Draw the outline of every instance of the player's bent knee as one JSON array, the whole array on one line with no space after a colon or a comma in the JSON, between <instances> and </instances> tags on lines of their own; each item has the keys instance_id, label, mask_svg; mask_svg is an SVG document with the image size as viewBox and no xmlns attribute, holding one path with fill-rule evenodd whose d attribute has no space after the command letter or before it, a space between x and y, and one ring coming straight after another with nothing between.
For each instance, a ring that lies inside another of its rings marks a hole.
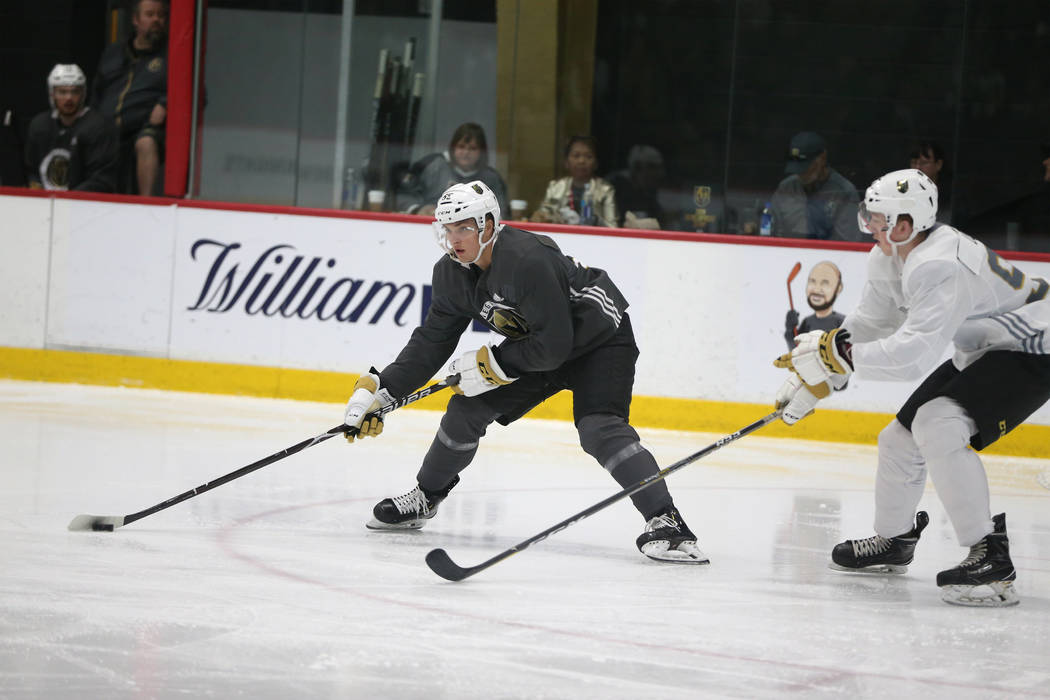
<instances>
[{"instance_id":1,"label":"player's bent knee","mask_svg":"<svg viewBox=\"0 0 1050 700\"><path fill-rule=\"evenodd\" d=\"M947 397L938 397L919 407L912 422L912 433L922 455L928 460L948 455L967 446L975 428L975 424L960 404Z\"/></svg>"},{"instance_id":2,"label":"player's bent knee","mask_svg":"<svg viewBox=\"0 0 1050 700\"><path fill-rule=\"evenodd\" d=\"M891 451L896 451L909 448L914 449L914 440L912 432L907 429L895 418L879 433L877 441L880 451L890 450Z\"/></svg>"},{"instance_id":3,"label":"player's bent knee","mask_svg":"<svg viewBox=\"0 0 1050 700\"><path fill-rule=\"evenodd\" d=\"M495 420L496 416L488 405L477 399L454 394L449 402L440 424L445 434L458 442L467 443L475 442L486 434L487 427Z\"/></svg>"},{"instance_id":4,"label":"player's bent knee","mask_svg":"<svg viewBox=\"0 0 1050 700\"><path fill-rule=\"evenodd\" d=\"M585 452L604 464L608 458L619 452L627 446L640 441L636 432L621 416L605 413L585 415L578 423L577 427L581 446Z\"/></svg>"}]
</instances>

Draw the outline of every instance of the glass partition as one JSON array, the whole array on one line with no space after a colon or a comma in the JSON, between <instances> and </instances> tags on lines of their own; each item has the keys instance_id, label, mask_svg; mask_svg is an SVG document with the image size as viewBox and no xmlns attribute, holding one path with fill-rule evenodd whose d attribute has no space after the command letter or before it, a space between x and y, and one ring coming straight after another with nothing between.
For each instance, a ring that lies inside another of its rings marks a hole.
<instances>
[{"instance_id":1,"label":"glass partition","mask_svg":"<svg viewBox=\"0 0 1050 700\"><path fill-rule=\"evenodd\" d=\"M1050 3L979 0L886 0L875 5L814 0L667 0L641 3L628 0L283 0L210 0L206 16L205 91L199 197L207 199L314 207L368 208L367 190L382 190L382 211L403 211L396 192L411 164L446 151L457 125L476 122L486 133L489 160L507 183L507 199L528 200L525 217L539 209L549 182L567 174L564 147L574 133L596 137L597 174L617 184L624 205L650 226L689 232L840 238L835 229L791 230L773 194L818 144L848 207L877 175L927 160L941 190L941 218L997 247L1050 251L1050 165L1044 165L1050 128ZM793 184L802 191L826 186L830 175L821 171L815 183Z\"/></svg>"}]
</instances>

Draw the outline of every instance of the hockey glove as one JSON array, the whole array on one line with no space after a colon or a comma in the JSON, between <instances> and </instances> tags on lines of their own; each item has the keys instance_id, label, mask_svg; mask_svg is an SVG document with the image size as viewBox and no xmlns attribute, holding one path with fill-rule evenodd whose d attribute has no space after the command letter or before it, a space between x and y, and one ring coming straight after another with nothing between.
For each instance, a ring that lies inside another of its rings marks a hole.
<instances>
[{"instance_id":1,"label":"hockey glove","mask_svg":"<svg viewBox=\"0 0 1050 700\"><path fill-rule=\"evenodd\" d=\"M828 395L829 390L825 382L815 386L808 386L797 373L792 372L779 389L776 398L776 408L781 411L781 418L787 425L792 425L812 413L815 406L820 399Z\"/></svg>"},{"instance_id":2,"label":"hockey glove","mask_svg":"<svg viewBox=\"0 0 1050 700\"><path fill-rule=\"evenodd\" d=\"M849 375L853 372L852 353L852 346L849 340L849 332L840 327L826 332L817 330L801 334L796 337L796 347L790 354L794 371L798 373L807 384L814 385L824 382L834 375Z\"/></svg>"},{"instance_id":3,"label":"hockey glove","mask_svg":"<svg viewBox=\"0 0 1050 700\"><path fill-rule=\"evenodd\" d=\"M490 344L487 344L475 351L469 351L451 362L447 371L451 375L460 374L459 383L451 387L454 392L469 397L475 396L511 383L516 379L508 376L499 365Z\"/></svg>"},{"instance_id":4,"label":"hockey glove","mask_svg":"<svg viewBox=\"0 0 1050 700\"><path fill-rule=\"evenodd\" d=\"M347 431L345 436L348 443L353 443L356 438L369 437L376 437L383 432L383 417L373 413L383 406L392 402L393 398L386 390L379 387L380 379L375 368L371 368L369 373L362 375L355 384L354 391L348 402L345 413L344 422L348 427L358 429L354 431Z\"/></svg>"}]
</instances>

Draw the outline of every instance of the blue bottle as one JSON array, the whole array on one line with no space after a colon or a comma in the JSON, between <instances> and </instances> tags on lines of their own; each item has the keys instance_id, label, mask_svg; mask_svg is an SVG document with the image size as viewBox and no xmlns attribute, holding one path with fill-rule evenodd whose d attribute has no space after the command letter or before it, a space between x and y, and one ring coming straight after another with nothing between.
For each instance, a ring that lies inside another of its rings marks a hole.
<instances>
[{"instance_id":1,"label":"blue bottle","mask_svg":"<svg viewBox=\"0 0 1050 700\"><path fill-rule=\"evenodd\" d=\"M760 220L759 234L763 236L771 236L772 232L773 216L770 202L766 202L762 210Z\"/></svg>"},{"instance_id":2,"label":"blue bottle","mask_svg":"<svg viewBox=\"0 0 1050 700\"><path fill-rule=\"evenodd\" d=\"M592 207L589 194L590 188L590 183L587 183L584 188L580 212L582 225L592 225Z\"/></svg>"}]
</instances>

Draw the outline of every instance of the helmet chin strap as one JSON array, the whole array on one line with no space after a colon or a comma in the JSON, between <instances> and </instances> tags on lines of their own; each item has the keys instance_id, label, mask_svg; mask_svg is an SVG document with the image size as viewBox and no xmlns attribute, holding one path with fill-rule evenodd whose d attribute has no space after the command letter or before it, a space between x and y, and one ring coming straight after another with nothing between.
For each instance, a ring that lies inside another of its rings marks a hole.
<instances>
[{"instance_id":1,"label":"helmet chin strap","mask_svg":"<svg viewBox=\"0 0 1050 700\"><path fill-rule=\"evenodd\" d=\"M887 231L886 240L891 246L894 256L903 261L900 254L900 247L907 245L915 241L922 232L913 228L911 234L904 241L894 241L890 236L893 226Z\"/></svg>"}]
</instances>

